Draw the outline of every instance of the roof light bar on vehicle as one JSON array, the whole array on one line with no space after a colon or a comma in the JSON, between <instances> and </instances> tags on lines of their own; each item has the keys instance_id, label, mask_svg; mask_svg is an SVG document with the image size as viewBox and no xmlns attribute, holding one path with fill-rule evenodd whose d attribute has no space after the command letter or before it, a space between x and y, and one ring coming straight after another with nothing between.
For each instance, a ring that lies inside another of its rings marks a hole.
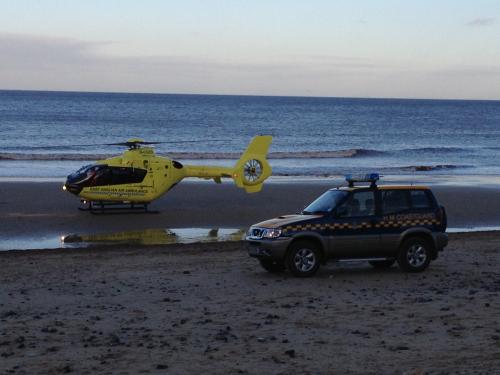
<instances>
[{"instance_id":1,"label":"roof light bar on vehicle","mask_svg":"<svg viewBox=\"0 0 500 375\"><path fill-rule=\"evenodd\" d=\"M380 177L379 173L368 173L370 174L361 175L357 175L347 174L344 179L348 182L349 186L349 187L353 187L355 182L368 182L373 186L375 186L377 181L381 178Z\"/></svg>"}]
</instances>

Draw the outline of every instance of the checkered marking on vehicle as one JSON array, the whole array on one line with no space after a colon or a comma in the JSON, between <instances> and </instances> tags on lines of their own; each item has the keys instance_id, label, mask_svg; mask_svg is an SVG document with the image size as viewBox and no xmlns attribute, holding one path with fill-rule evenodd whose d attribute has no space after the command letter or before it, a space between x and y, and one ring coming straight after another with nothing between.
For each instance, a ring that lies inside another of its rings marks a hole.
<instances>
[{"instance_id":1,"label":"checkered marking on vehicle","mask_svg":"<svg viewBox=\"0 0 500 375\"><path fill-rule=\"evenodd\" d=\"M383 221L376 223L374 227L377 228L385 228L406 227L424 225L438 225L441 223L437 220L433 219L434 220L417 220L395 221Z\"/></svg>"},{"instance_id":2,"label":"checkered marking on vehicle","mask_svg":"<svg viewBox=\"0 0 500 375\"><path fill-rule=\"evenodd\" d=\"M371 224L367 223L361 223L355 226L351 224L347 223L333 223L331 224L310 224L294 225L285 227L284 230L288 232L308 230L322 230L333 229L331 230L340 229L363 228L369 228Z\"/></svg>"},{"instance_id":3,"label":"checkered marking on vehicle","mask_svg":"<svg viewBox=\"0 0 500 375\"><path fill-rule=\"evenodd\" d=\"M303 224L301 225L295 225L289 226L284 228L285 231L289 231L294 232L292 231L317 230L323 230L327 229L329 225L327 224Z\"/></svg>"},{"instance_id":4,"label":"checkered marking on vehicle","mask_svg":"<svg viewBox=\"0 0 500 375\"><path fill-rule=\"evenodd\" d=\"M355 225L348 223L317 224L303 224L287 226L283 228L283 232L310 231L335 230L348 229L357 229L380 228L393 228L414 226L425 225L438 225L441 223L437 220L414 220L412 221L409 220L405 221L383 221L379 222L374 225L368 222L363 222Z\"/></svg>"}]
</instances>

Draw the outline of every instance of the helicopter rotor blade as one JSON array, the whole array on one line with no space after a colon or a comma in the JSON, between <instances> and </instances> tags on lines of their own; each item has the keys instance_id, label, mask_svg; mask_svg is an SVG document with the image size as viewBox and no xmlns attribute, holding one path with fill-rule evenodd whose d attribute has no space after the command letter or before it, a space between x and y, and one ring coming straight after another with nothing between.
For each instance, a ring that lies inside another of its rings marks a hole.
<instances>
[{"instance_id":1,"label":"helicopter rotor blade","mask_svg":"<svg viewBox=\"0 0 500 375\"><path fill-rule=\"evenodd\" d=\"M177 141L157 141L153 142L147 141L122 142L113 143L99 144L97 145L119 146L128 146L134 144L148 145L163 144L169 144L190 143L194 143L207 142L207 140L181 140ZM226 139L210 139L212 140L208 140L208 142L222 142L229 141Z\"/></svg>"},{"instance_id":2,"label":"helicopter rotor blade","mask_svg":"<svg viewBox=\"0 0 500 375\"><path fill-rule=\"evenodd\" d=\"M60 149L65 149L77 147L83 147L106 146L121 146L128 147L135 144L145 145L166 144L196 143L205 142L208 140L181 140L177 141L165 141L151 142L147 141L129 142L105 143L83 144L54 145L46 146L35 146L30 148L42 150L47 149L47 150ZM230 141L226 139L213 139L207 142L224 142Z\"/></svg>"},{"instance_id":3,"label":"helicopter rotor blade","mask_svg":"<svg viewBox=\"0 0 500 375\"><path fill-rule=\"evenodd\" d=\"M113 146L122 146L139 145L137 144L144 145L151 145L161 143L159 142L155 142L139 141L135 141L131 142L125 141L127 142L108 143L100 144L98 145Z\"/></svg>"}]
</instances>

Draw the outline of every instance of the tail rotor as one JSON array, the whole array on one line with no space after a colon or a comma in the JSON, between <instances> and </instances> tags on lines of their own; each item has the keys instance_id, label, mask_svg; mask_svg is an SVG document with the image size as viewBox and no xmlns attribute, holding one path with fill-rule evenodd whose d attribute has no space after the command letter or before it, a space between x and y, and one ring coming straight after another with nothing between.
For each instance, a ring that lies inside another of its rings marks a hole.
<instances>
[{"instance_id":1,"label":"tail rotor","mask_svg":"<svg viewBox=\"0 0 500 375\"><path fill-rule=\"evenodd\" d=\"M259 160L255 159L251 159L251 160L246 161L244 165L244 179L246 183L251 184L255 182L262 176L263 170L263 166L261 162Z\"/></svg>"},{"instance_id":2,"label":"tail rotor","mask_svg":"<svg viewBox=\"0 0 500 375\"><path fill-rule=\"evenodd\" d=\"M272 170L266 158L272 140L272 136L256 136L251 142L236 165L233 171L233 178L237 186L245 189L248 193L259 192L262 188L262 183L271 175Z\"/></svg>"}]
</instances>

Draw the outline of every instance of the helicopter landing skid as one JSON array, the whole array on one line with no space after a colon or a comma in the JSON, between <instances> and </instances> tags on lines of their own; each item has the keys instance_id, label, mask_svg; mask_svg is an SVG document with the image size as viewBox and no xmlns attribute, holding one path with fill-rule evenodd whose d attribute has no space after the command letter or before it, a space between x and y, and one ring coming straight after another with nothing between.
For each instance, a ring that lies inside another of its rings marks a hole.
<instances>
[{"instance_id":1,"label":"helicopter landing skid","mask_svg":"<svg viewBox=\"0 0 500 375\"><path fill-rule=\"evenodd\" d=\"M93 201L81 200L82 206L77 208L81 211L86 211L96 215L101 214L114 214L135 213L139 213L156 214L160 211L152 211L148 210L149 203L118 202L114 201Z\"/></svg>"}]
</instances>

